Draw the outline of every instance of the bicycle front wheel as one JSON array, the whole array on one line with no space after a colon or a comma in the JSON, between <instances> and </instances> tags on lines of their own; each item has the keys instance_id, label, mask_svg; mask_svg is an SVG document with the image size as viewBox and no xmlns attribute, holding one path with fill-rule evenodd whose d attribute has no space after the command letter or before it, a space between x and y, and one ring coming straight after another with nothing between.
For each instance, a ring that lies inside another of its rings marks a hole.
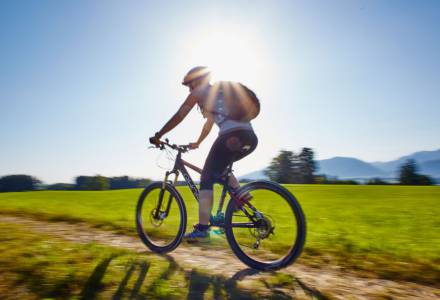
<instances>
[{"instance_id":1,"label":"bicycle front wheel","mask_svg":"<svg viewBox=\"0 0 440 300\"><path fill-rule=\"evenodd\" d=\"M228 204L225 217L225 230L227 239L235 255L244 263L252 268L260 270L274 270L289 266L300 255L305 242L306 228L305 217L299 204L293 195L286 189L280 185L267 181L256 181L243 186L240 190L247 192L252 196L250 201L237 210L235 201L231 199Z\"/></svg>"},{"instance_id":2,"label":"bicycle front wheel","mask_svg":"<svg viewBox=\"0 0 440 300\"><path fill-rule=\"evenodd\" d=\"M138 235L146 246L151 250L157 253L165 253L174 250L180 243L185 232L187 219L186 210L184 203L180 195L174 187L168 183L165 184L165 188L163 188L163 182L153 182L144 189L138 201L136 212L136 224Z\"/></svg>"}]
</instances>

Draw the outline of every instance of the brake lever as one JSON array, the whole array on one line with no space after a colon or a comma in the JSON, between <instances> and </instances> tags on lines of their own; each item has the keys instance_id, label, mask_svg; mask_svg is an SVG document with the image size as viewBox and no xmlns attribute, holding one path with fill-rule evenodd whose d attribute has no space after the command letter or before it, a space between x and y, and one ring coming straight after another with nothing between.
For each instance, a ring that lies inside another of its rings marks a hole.
<instances>
[{"instance_id":1,"label":"brake lever","mask_svg":"<svg viewBox=\"0 0 440 300\"><path fill-rule=\"evenodd\" d=\"M180 147L182 148L184 152L189 152L187 151L191 150L190 146L188 145L181 145Z\"/></svg>"}]
</instances>

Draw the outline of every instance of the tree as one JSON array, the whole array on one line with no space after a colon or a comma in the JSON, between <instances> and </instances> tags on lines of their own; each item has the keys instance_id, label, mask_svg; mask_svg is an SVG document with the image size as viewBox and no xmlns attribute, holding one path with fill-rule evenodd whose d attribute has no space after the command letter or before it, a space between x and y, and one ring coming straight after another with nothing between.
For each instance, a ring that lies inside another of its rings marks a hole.
<instances>
[{"instance_id":1,"label":"tree","mask_svg":"<svg viewBox=\"0 0 440 300\"><path fill-rule=\"evenodd\" d=\"M75 188L78 190L87 190L90 184L91 178L90 176L78 176L77 178L76 176L75 183L76 181Z\"/></svg>"},{"instance_id":2,"label":"tree","mask_svg":"<svg viewBox=\"0 0 440 300\"><path fill-rule=\"evenodd\" d=\"M373 178L369 179L367 183L365 184L370 185L389 185L389 183L385 181L380 178L376 177L378 178Z\"/></svg>"},{"instance_id":3,"label":"tree","mask_svg":"<svg viewBox=\"0 0 440 300\"><path fill-rule=\"evenodd\" d=\"M399 180L400 184L407 185L412 185L417 184L417 168L415 160L411 159L409 159L401 166L399 174Z\"/></svg>"},{"instance_id":4,"label":"tree","mask_svg":"<svg viewBox=\"0 0 440 300\"><path fill-rule=\"evenodd\" d=\"M314 183L314 173L317 169L316 164L314 160L314 153L312 149L310 148L303 148L301 152L298 157L299 159L299 164L301 179L301 183L305 183L307 184Z\"/></svg>"},{"instance_id":5,"label":"tree","mask_svg":"<svg viewBox=\"0 0 440 300\"><path fill-rule=\"evenodd\" d=\"M135 186L128 176L122 176L118 177L113 177L109 178L110 188L113 189L119 189L130 188L135 187Z\"/></svg>"},{"instance_id":6,"label":"tree","mask_svg":"<svg viewBox=\"0 0 440 300\"><path fill-rule=\"evenodd\" d=\"M419 176L418 174L418 185L432 185L434 184L434 180L430 177L429 176L420 174Z\"/></svg>"},{"instance_id":7,"label":"tree","mask_svg":"<svg viewBox=\"0 0 440 300\"><path fill-rule=\"evenodd\" d=\"M90 185L92 190L108 190L110 187L109 180L108 178L103 176L98 175L93 177L92 178L91 183Z\"/></svg>"},{"instance_id":8,"label":"tree","mask_svg":"<svg viewBox=\"0 0 440 300\"><path fill-rule=\"evenodd\" d=\"M105 190L109 189L110 186L108 178L98 175L96 176L78 176L76 179L76 189L81 190Z\"/></svg>"},{"instance_id":9,"label":"tree","mask_svg":"<svg viewBox=\"0 0 440 300\"><path fill-rule=\"evenodd\" d=\"M281 150L279 155L272 159L270 166L265 170L265 174L272 180L281 183L297 183L300 181L300 177L298 165L298 157L291 151Z\"/></svg>"},{"instance_id":10,"label":"tree","mask_svg":"<svg viewBox=\"0 0 440 300\"><path fill-rule=\"evenodd\" d=\"M63 183L56 183L54 184L49 185L45 188L47 188L47 190L74 190L75 188L75 184Z\"/></svg>"},{"instance_id":11,"label":"tree","mask_svg":"<svg viewBox=\"0 0 440 300\"><path fill-rule=\"evenodd\" d=\"M4 176L0 178L0 192L15 192L35 190L36 186L36 185L41 183L41 181L36 178L33 177L28 175L7 175L9 176Z\"/></svg>"},{"instance_id":12,"label":"tree","mask_svg":"<svg viewBox=\"0 0 440 300\"><path fill-rule=\"evenodd\" d=\"M272 161L268 168L265 170L265 174L272 180L281 183L315 183L314 173L317 168L314 159L314 151L310 148L303 148L300 154L298 155L291 151L281 150L278 156L272 159Z\"/></svg>"},{"instance_id":13,"label":"tree","mask_svg":"<svg viewBox=\"0 0 440 300\"><path fill-rule=\"evenodd\" d=\"M151 179L146 178L142 178L140 179L136 179L136 183L137 183L136 187L144 187L151 183Z\"/></svg>"},{"instance_id":14,"label":"tree","mask_svg":"<svg viewBox=\"0 0 440 300\"><path fill-rule=\"evenodd\" d=\"M399 174L399 183L403 185L432 185L434 182L429 176L417 173L417 169L418 169L417 165L414 159L409 159L400 167Z\"/></svg>"}]
</instances>

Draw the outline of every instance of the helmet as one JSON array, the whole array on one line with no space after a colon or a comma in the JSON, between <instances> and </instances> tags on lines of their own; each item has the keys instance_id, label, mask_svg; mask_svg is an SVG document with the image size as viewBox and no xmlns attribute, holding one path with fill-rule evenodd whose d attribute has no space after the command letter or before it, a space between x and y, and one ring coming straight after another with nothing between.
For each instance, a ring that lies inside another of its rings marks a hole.
<instances>
[{"instance_id":1,"label":"helmet","mask_svg":"<svg viewBox=\"0 0 440 300\"><path fill-rule=\"evenodd\" d=\"M183 85L187 85L191 82L197 79L199 79L210 75L210 72L208 68L204 66L199 66L192 68L184 77L184 78L182 82Z\"/></svg>"}]
</instances>

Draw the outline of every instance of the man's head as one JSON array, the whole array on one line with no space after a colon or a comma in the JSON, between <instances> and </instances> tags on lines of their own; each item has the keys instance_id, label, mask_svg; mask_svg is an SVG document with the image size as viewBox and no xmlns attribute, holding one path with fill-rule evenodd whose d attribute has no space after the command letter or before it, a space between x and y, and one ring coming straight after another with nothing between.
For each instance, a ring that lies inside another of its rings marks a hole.
<instances>
[{"instance_id":1,"label":"man's head","mask_svg":"<svg viewBox=\"0 0 440 300\"><path fill-rule=\"evenodd\" d=\"M182 82L182 84L189 87L191 91L195 89L197 87L201 85L208 84L211 78L211 74L208 68L203 66L198 66L193 68L185 75L185 76Z\"/></svg>"}]
</instances>

